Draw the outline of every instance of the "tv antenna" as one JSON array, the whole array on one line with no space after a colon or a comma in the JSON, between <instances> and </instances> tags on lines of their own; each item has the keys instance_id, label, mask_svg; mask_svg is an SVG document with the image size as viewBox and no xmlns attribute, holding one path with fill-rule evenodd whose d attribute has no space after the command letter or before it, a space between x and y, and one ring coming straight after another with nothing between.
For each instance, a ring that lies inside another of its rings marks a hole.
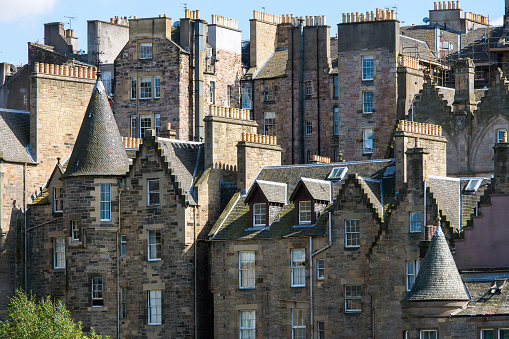
<instances>
[{"instance_id":1,"label":"tv antenna","mask_svg":"<svg viewBox=\"0 0 509 339\"><path fill-rule=\"evenodd\" d=\"M183 9L186 10L188 9L187 4L188 3L180 3L181 7L185 8Z\"/></svg>"},{"instance_id":2,"label":"tv antenna","mask_svg":"<svg viewBox=\"0 0 509 339\"><path fill-rule=\"evenodd\" d=\"M68 19L69 19L68 25L69 23L69 29L72 29L72 21L77 19L77 16L63 16Z\"/></svg>"},{"instance_id":3,"label":"tv antenna","mask_svg":"<svg viewBox=\"0 0 509 339\"><path fill-rule=\"evenodd\" d=\"M399 8L397 4L393 4L395 5L388 5L383 8L386 10L395 10L395 13L396 19L397 21L398 10Z\"/></svg>"},{"instance_id":4,"label":"tv antenna","mask_svg":"<svg viewBox=\"0 0 509 339\"><path fill-rule=\"evenodd\" d=\"M262 12L266 12L266 7L262 6L263 7L259 7L264 11Z\"/></svg>"}]
</instances>

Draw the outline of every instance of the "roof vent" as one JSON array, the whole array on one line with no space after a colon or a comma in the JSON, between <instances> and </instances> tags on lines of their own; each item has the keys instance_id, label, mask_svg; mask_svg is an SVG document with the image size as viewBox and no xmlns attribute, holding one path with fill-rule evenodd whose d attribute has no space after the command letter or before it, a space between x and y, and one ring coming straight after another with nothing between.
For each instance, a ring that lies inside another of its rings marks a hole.
<instances>
[{"instance_id":1,"label":"roof vent","mask_svg":"<svg viewBox=\"0 0 509 339\"><path fill-rule=\"evenodd\" d=\"M328 177L329 180L343 180L343 179L346 174L348 170L348 168L346 167L334 167Z\"/></svg>"}]
</instances>

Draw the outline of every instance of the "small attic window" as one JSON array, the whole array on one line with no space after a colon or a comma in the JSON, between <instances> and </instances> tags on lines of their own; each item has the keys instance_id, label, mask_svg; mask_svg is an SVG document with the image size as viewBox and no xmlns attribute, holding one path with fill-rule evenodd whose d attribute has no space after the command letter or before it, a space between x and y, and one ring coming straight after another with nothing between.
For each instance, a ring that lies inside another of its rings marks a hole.
<instances>
[{"instance_id":1,"label":"small attic window","mask_svg":"<svg viewBox=\"0 0 509 339\"><path fill-rule=\"evenodd\" d=\"M470 179L469 182L465 188L465 192L476 192L478 189L482 181L482 179Z\"/></svg>"},{"instance_id":2,"label":"small attic window","mask_svg":"<svg viewBox=\"0 0 509 339\"><path fill-rule=\"evenodd\" d=\"M383 176L386 177L390 177L394 176L395 172L395 166L390 166L388 167L387 167L385 171Z\"/></svg>"},{"instance_id":3,"label":"small attic window","mask_svg":"<svg viewBox=\"0 0 509 339\"><path fill-rule=\"evenodd\" d=\"M348 170L348 168L346 167L334 167L328 177L329 180L342 180L346 174Z\"/></svg>"}]
</instances>

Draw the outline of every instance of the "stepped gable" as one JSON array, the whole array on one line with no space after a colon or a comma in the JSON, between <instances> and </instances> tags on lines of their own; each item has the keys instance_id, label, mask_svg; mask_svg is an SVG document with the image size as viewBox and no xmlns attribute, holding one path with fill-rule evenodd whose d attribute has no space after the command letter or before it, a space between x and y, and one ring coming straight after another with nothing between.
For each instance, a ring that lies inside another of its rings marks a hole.
<instances>
[{"instance_id":1,"label":"stepped gable","mask_svg":"<svg viewBox=\"0 0 509 339\"><path fill-rule=\"evenodd\" d=\"M129 161L115 120L106 95L104 86L99 75L88 106L71 156L65 173L63 177L84 176L116 176L125 175L128 169Z\"/></svg>"},{"instance_id":2,"label":"stepped gable","mask_svg":"<svg viewBox=\"0 0 509 339\"><path fill-rule=\"evenodd\" d=\"M468 301L469 297L451 253L444 234L439 225L432 238L429 248L423 261L419 272L411 291L405 296L404 301Z\"/></svg>"}]
</instances>

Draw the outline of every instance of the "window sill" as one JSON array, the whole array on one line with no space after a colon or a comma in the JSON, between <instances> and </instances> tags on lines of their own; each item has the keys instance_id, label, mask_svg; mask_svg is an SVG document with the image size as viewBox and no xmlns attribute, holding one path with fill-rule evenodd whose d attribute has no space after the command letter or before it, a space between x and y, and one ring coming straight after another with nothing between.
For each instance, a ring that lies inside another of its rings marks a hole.
<instances>
[{"instance_id":1,"label":"window sill","mask_svg":"<svg viewBox=\"0 0 509 339\"><path fill-rule=\"evenodd\" d=\"M255 287L240 287L237 289L242 290L255 290Z\"/></svg>"},{"instance_id":2,"label":"window sill","mask_svg":"<svg viewBox=\"0 0 509 339\"><path fill-rule=\"evenodd\" d=\"M244 230L246 231L250 231L263 230L270 228L265 225L261 226L257 226L249 227L248 228Z\"/></svg>"},{"instance_id":3,"label":"window sill","mask_svg":"<svg viewBox=\"0 0 509 339\"><path fill-rule=\"evenodd\" d=\"M360 246L345 246L345 250L355 250L360 249Z\"/></svg>"},{"instance_id":4,"label":"window sill","mask_svg":"<svg viewBox=\"0 0 509 339\"><path fill-rule=\"evenodd\" d=\"M362 310L345 310L345 314L358 314L362 313Z\"/></svg>"},{"instance_id":5,"label":"window sill","mask_svg":"<svg viewBox=\"0 0 509 339\"><path fill-rule=\"evenodd\" d=\"M63 270L66 268L64 267L55 267L52 269L57 270Z\"/></svg>"},{"instance_id":6,"label":"window sill","mask_svg":"<svg viewBox=\"0 0 509 339\"><path fill-rule=\"evenodd\" d=\"M140 98L140 100L149 100L153 98L149 97L147 98Z\"/></svg>"},{"instance_id":7,"label":"window sill","mask_svg":"<svg viewBox=\"0 0 509 339\"><path fill-rule=\"evenodd\" d=\"M373 154L373 152L363 152L363 156L372 156Z\"/></svg>"},{"instance_id":8,"label":"window sill","mask_svg":"<svg viewBox=\"0 0 509 339\"><path fill-rule=\"evenodd\" d=\"M161 205L159 204L148 204L147 207L158 207Z\"/></svg>"},{"instance_id":9,"label":"window sill","mask_svg":"<svg viewBox=\"0 0 509 339\"><path fill-rule=\"evenodd\" d=\"M293 285L290 287L295 288L304 288L307 286L305 285Z\"/></svg>"},{"instance_id":10,"label":"window sill","mask_svg":"<svg viewBox=\"0 0 509 339\"><path fill-rule=\"evenodd\" d=\"M162 325L162 323L148 323L149 326L158 326Z\"/></svg>"},{"instance_id":11,"label":"window sill","mask_svg":"<svg viewBox=\"0 0 509 339\"><path fill-rule=\"evenodd\" d=\"M161 258L156 258L158 259L147 259L148 262L157 262L161 261Z\"/></svg>"},{"instance_id":12,"label":"window sill","mask_svg":"<svg viewBox=\"0 0 509 339\"><path fill-rule=\"evenodd\" d=\"M370 112L364 112L363 110L362 114L365 115L370 115L374 114L374 111Z\"/></svg>"}]
</instances>

